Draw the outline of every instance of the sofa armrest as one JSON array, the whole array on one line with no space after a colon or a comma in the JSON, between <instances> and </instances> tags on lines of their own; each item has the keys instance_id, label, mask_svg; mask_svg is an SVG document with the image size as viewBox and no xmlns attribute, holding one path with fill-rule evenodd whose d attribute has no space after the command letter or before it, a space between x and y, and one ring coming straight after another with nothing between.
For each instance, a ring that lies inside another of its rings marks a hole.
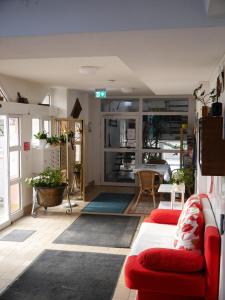
<instances>
[{"instance_id":1,"label":"sofa armrest","mask_svg":"<svg viewBox=\"0 0 225 300\"><path fill-rule=\"evenodd\" d=\"M178 272L181 273L189 273L202 271L204 267L204 258L202 254L198 251L193 251L181 250L161 248L152 248L144 251L139 254L137 258L138 262L144 267L151 270L158 271Z\"/></svg>"},{"instance_id":2,"label":"sofa armrest","mask_svg":"<svg viewBox=\"0 0 225 300\"><path fill-rule=\"evenodd\" d=\"M160 209L159 209L155 209L151 212L150 216L145 219L144 222L158 223L163 224L176 225L178 221L179 217L181 213L181 210Z\"/></svg>"}]
</instances>

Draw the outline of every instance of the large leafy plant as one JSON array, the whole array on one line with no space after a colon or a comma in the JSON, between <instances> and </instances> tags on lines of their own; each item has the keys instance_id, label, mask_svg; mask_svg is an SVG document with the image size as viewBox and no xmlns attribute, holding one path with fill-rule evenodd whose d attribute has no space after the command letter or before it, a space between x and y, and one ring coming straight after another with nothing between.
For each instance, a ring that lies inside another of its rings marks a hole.
<instances>
[{"instance_id":1,"label":"large leafy plant","mask_svg":"<svg viewBox=\"0 0 225 300\"><path fill-rule=\"evenodd\" d=\"M36 177L26 178L25 181L27 184L33 187L56 187L61 186L66 184L65 181L64 175L62 173L60 169L56 169L46 168L44 171L37 176Z\"/></svg>"}]
</instances>

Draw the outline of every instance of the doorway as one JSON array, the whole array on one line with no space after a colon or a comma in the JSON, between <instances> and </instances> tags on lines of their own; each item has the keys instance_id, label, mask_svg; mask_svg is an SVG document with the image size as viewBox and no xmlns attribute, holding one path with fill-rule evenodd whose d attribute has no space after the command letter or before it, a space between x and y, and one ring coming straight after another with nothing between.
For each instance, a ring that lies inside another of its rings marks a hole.
<instances>
[{"instance_id":1,"label":"doorway","mask_svg":"<svg viewBox=\"0 0 225 300\"><path fill-rule=\"evenodd\" d=\"M8 225L12 221L22 216L21 186L21 121L20 117L16 116L3 116L3 114L0 118L0 213L1 219L0 226L3 227Z\"/></svg>"}]
</instances>

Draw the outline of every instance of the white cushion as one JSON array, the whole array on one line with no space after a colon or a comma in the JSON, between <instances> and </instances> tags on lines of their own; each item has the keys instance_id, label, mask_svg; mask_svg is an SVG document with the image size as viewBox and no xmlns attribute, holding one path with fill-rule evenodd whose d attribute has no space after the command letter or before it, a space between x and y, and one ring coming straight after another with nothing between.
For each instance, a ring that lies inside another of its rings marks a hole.
<instances>
[{"instance_id":1,"label":"white cushion","mask_svg":"<svg viewBox=\"0 0 225 300\"><path fill-rule=\"evenodd\" d=\"M141 252L147 249L152 248L166 248L173 249L174 237L176 229L176 226L174 225L161 224L144 222L141 226L140 230L132 246L130 255L137 255Z\"/></svg>"}]
</instances>

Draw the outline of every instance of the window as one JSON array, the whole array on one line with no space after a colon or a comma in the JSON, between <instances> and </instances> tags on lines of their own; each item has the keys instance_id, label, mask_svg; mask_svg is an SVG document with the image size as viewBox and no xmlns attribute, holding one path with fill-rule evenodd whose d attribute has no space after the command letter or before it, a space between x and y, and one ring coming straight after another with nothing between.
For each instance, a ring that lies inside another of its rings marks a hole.
<instances>
[{"instance_id":1,"label":"window","mask_svg":"<svg viewBox=\"0 0 225 300\"><path fill-rule=\"evenodd\" d=\"M51 96L50 95L46 95L41 104L43 105L50 106L51 104Z\"/></svg>"},{"instance_id":2,"label":"window","mask_svg":"<svg viewBox=\"0 0 225 300\"><path fill-rule=\"evenodd\" d=\"M101 112L138 112L139 108L139 99L106 99L101 101Z\"/></svg>"},{"instance_id":3,"label":"window","mask_svg":"<svg viewBox=\"0 0 225 300\"><path fill-rule=\"evenodd\" d=\"M32 138L34 138L34 135L38 133L40 130L40 120L35 118L36 119L32 119Z\"/></svg>"},{"instance_id":4,"label":"window","mask_svg":"<svg viewBox=\"0 0 225 300\"><path fill-rule=\"evenodd\" d=\"M7 95L6 94L0 86L0 100L2 101L6 101L4 102L8 101Z\"/></svg>"}]
</instances>

